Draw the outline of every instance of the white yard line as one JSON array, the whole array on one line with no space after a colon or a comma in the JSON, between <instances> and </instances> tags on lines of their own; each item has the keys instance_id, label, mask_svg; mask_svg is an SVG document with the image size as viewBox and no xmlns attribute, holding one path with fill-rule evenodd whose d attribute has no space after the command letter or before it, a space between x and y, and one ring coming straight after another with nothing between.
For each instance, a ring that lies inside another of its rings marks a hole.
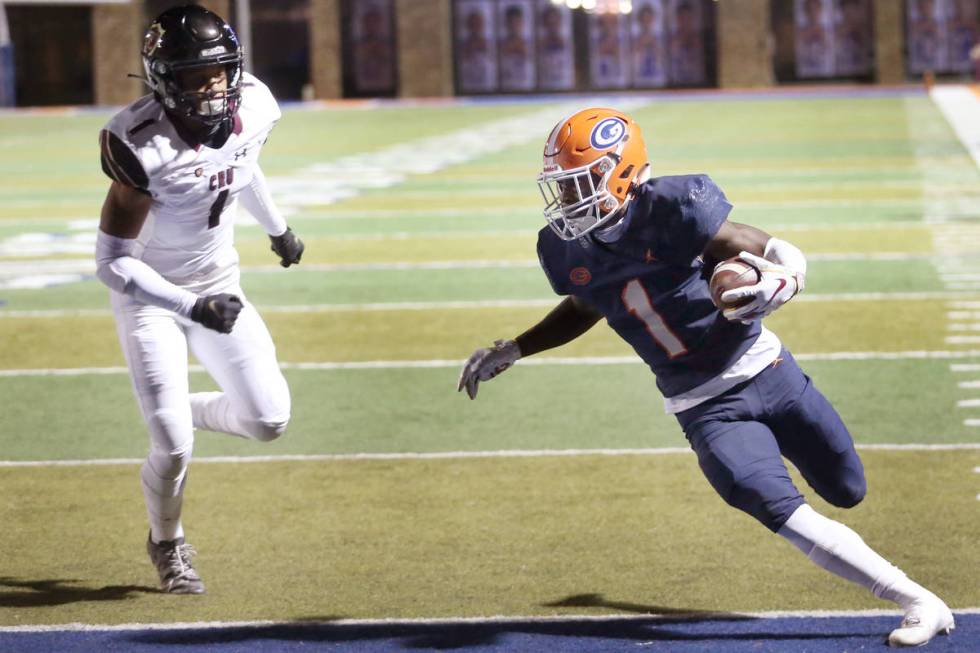
<instances>
[{"instance_id":1,"label":"white yard line","mask_svg":"<svg viewBox=\"0 0 980 653\"><path fill-rule=\"evenodd\" d=\"M936 360L980 357L980 350L912 350L908 351L853 351L793 354L798 361ZM284 370L328 371L335 370L418 369L458 368L463 359L432 359L428 360L382 360L339 362L284 362L279 365ZM537 367L545 366L645 365L638 356L572 357L543 357L519 360L516 365ZM13 369L0 370L0 377L112 375L128 373L127 368L121 366L107 367ZM204 367L192 364L188 369L192 372L205 372Z\"/></svg>"},{"instance_id":2,"label":"white yard line","mask_svg":"<svg viewBox=\"0 0 980 653\"><path fill-rule=\"evenodd\" d=\"M980 399L967 399L965 400L960 400L956 402L957 408L973 408L980 407Z\"/></svg>"},{"instance_id":3,"label":"white yard line","mask_svg":"<svg viewBox=\"0 0 980 653\"><path fill-rule=\"evenodd\" d=\"M797 611L729 612L715 614L710 611L662 614L602 614L529 616L497 615L483 617L347 619L308 621L222 621L155 623L97 624L78 623L0 626L0 632L13 633L131 631L155 631L205 629L230 629L279 627L296 628L324 627L329 628L355 627L426 626L445 626L495 624L533 624L594 623L632 621L636 622L685 619L711 620L713 617L722 621L734 618L766 619L827 618L864 618L903 615L901 610L872 609L868 610L819 610ZM955 615L980 614L980 606L953 609Z\"/></svg>"},{"instance_id":4,"label":"white yard line","mask_svg":"<svg viewBox=\"0 0 980 653\"><path fill-rule=\"evenodd\" d=\"M947 344L958 345L969 345L980 344L980 336L947 336L944 340Z\"/></svg>"},{"instance_id":5,"label":"white yard line","mask_svg":"<svg viewBox=\"0 0 980 653\"><path fill-rule=\"evenodd\" d=\"M961 332L980 331L980 323L947 323L947 330L952 331Z\"/></svg>"},{"instance_id":6,"label":"white yard line","mask_svg":"<svg viewBox=\"0 0 980 653\"><path fill-rule=\"evenodd\" d=\"M688 447L667 447L663 448L650 448L534 450L456 451L333 454L293 454L258 456L217 456L194 458L192 464L231 464L281 462L332 462L394 460L451 460L474 459L575 457L595 456L610 457L648 455L652 456L675 455L689 455L693 453ZM145 458L108 458L103 459L45 460L16 461L0 460L0 468L118 466L139 465ZM980 450L980 443L943 443L939 444L917 443L886 443L882 444L857 444L857 448L863 450L935 452Z\"/></svg>"},{"instance_id":7,"label":"white yard line","mask_svg":"<svg viewBox=\"0 0 980 653\"><path fill-rule=\"evenodd\" d=\"M561 300L558 296L543 298L517 299L404 302L378 302L294 305L261 305L257 307L260 312L275 313L300 313L376 311L411 311L533 308L554 306ZM895 292L803 294L796 298L793 302L845 302L890 301L899 302L937 300L963 296L963 294L943 291L928 292ZM0 318L53 318L76 317L103 317L113 315L110 309L64 309L8 310L0 308Z\"/></svg>"}]
</instances>

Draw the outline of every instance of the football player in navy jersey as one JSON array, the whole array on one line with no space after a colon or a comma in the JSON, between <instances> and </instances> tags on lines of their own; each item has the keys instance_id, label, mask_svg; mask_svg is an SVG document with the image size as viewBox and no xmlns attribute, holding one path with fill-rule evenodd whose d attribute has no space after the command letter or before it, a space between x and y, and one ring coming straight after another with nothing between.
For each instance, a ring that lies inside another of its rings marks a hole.
<instances>
[{"instance_id":1,"label":"football player in navy jersey","mask_svg":"<svg viewBox=\"0 0 980 653\"><path fill-rule=\"evenodd\" d=\"M234 218L239 199L270 236L271 246L284 267L299 263L304 248L274 204L257 160L264 144L282 113L266 85L242 70L243 54L235 34L223 19L198 5L170 8L150 23L141 55L150 92L117 113L100 133L102 170L113 180L104 202L96 244L97 277L108 286L119 337L150 438L150 451L140 473L150 527L146 547L165 593L200 594L206 590L191 561L193 550L185 541L181 514L195 427L262 441L274 440L284 433L290 417L290 396L267 327L241 290L238 256L233 243ZM221 388L220 392L188 392L188 350L193 352Z\"/></svg>"},{"instance_id":2,"label":"football player in navy jersey","mask_svg":"<svg viewBox=\"0 0 980 653\"><path fill-rule=\"evenodd\" d=\"M648 158L640 128L629 116L611 109L594 108L581 111L556 124L545 145L543 170L537 179L546 203L547 226L538 233L539 261L556 293L567 297L537 324L515 338L476 350L464 364L457 387L475 399L479 383L494 378L521 358L568 343L603 319L631 346L654 373L668 412L675 414L708 480L726 502L750 515L792 543L819 566L898 604L906 613L901 625L888 636L890 645L917 646L953 629L954 617L944 602L873 551L853 530L814 511L791 481L782 456L793 462L812 489L834 506L853 507L863 499L866 487L863 467L842 419L761 320L804 289L806 259L799 249L756 228L727 220L733 205L706 174L650 178ZM708 277L715 263L737 255L758 270L758 284L729 290L721 296L727 308L719 311L710 297Z\"/></svg>"}]
</instances>

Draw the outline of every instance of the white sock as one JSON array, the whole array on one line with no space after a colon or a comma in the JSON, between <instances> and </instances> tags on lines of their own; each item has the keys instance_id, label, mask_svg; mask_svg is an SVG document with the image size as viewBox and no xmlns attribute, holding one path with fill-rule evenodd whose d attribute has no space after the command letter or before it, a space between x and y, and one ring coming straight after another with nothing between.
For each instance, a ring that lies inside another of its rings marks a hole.
<instances>
[{"instance_id":1,"label":"white sock","mask_svg":"<svg viewBox=\"0 0 980 653\"><path fill-rule=\"evenodd\" d=\"M186 473L182 473L177 479L165 479L159 476L152 468L149 459L141 466L141 482L151 529L151 539L156 542L173 540L184 535L180 517L182 508L182 500L184 487L186 483Z\"/></svg>"},{"instance_id":2,"label":"white sock","mask_svg":"<svg viewBox=\"0 0 980 653\"><path fill-rule=\"evenodd\" d=\"M790 517L777 533L791 542L819 566L841 577L866 587L877 597L891 601L906 609L918 598L928 594L927 590L911 580L900 570L871 549L858 534L843 524L824 517L816 512L808 504L802 504Z\"/></svg>"}]
</instances>

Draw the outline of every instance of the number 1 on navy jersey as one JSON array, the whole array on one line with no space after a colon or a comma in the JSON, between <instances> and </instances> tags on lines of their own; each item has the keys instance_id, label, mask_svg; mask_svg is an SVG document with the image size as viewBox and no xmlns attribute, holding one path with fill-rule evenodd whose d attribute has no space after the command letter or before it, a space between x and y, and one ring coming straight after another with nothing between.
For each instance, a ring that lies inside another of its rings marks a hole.
<instances>
[{"instance_id":1,"label":"number 1 on navy jersey","mask_svg":"<svg viewBox=\"0 0 980 653\"><path fill-rule=\"evenodd\" d=\"M632 279L625 286L622 292L622 301L630 313L643 322L651 337L666 351L671 359L687 353L687 349L677 336L673 333L661 316L654 308L647 292L638 279Z\"/></svg>"}]
</instances>

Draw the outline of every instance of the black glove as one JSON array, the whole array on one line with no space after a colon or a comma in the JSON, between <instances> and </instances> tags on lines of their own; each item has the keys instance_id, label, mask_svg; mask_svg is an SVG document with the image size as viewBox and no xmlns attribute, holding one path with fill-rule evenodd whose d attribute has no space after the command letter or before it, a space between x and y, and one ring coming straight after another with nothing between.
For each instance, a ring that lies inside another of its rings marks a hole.
<instances>
[{"instance_id":1,"label":"black glove","mask_svg":"<svg viewBox=\"0 0 980 653\"><path fill-rule=\"evenodd\" d=\"M282 234L278 236L270 236L272 251L280 257L282 267L288 267L292 264L299 264L300 260L305 248L303 243L287 226L287 230Z\"/></svg>"},{"instance_id":2,"label":"black glove","mask_svg":"<svg viewBox=\"0 0 980 653\"><path fill-rule=\"evenodd\" d=\"M192 310L191 319L210 329L226 334L231 332L239 314L244 306L241 300L237 295L222 293L201 297L197 300Z\"/></svg>"}]
</instances>

